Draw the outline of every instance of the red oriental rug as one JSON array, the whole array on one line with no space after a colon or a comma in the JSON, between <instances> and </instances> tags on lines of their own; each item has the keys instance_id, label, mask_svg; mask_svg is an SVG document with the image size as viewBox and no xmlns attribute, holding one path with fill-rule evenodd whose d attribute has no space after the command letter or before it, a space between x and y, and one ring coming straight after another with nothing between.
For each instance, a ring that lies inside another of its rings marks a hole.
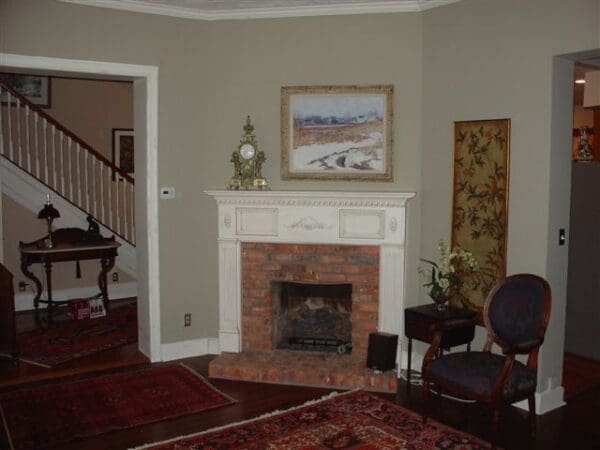
<instances>
[{"instance_id":1,"label":"red oriental rug","mask_svg":"<svg viewBox=\"0 0 600 450\"><path fill-rule=\"evenodd\" d=\"M221 393L195 372L183 365L167 365L69 382L9 392L0 394L0 406L6 439L14 450L39 449L55 447L78 438L101 434L113 430L122 429L203 411L234 403L233 399Z\"/></svg>"},{"instance_id":2,"label":"red oriental rug","mask_svg":"<svg viewBox=\"0 0 600 450\"><path fill-rule=\"evenodd\" d=\"M430 450L434 449L461 450L490 449L489 444L471 435L456 430L429 419L424 424L421 415L369 393L362 391L354 391L330 397L282 412L225 427L171 440L139 447L138 449L162 450L233 449L256 450L260 449L281 450L358 449L362 450L409 449Z\"/></svg>"},{"instance_id":3,"label":"red oriental rug","mask_svg":"<svg viewBox=\"0 0 600 450\"><path fill-rule=\"evenodd\" d=\"M121 346L130 343L137 342L137 307L134 303L122 307L111 309L105 317L90 319L57 321L49 328L40 328L17 335L20 349L20 360L46 367L52 367L79 358L105 350Z\"/></svg>"}]
</instances>

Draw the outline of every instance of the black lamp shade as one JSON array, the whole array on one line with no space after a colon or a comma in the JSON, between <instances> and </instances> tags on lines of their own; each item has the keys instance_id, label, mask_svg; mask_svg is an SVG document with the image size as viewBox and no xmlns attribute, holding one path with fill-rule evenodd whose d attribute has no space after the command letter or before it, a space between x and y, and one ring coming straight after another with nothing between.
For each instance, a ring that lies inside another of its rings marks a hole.
<instances>
[{"instance_id":1,"label":"black lamp shade","mask_svg":"<svg viewBox=\"0 0 600 450\"><path fill-rule=\"evenodd\" d=\"M43 209L39 211L38 216L39 219L54 219L60 217L59 211L55 209L51 203L48 203L44 205Z\"/></svg>"}]
</instances>

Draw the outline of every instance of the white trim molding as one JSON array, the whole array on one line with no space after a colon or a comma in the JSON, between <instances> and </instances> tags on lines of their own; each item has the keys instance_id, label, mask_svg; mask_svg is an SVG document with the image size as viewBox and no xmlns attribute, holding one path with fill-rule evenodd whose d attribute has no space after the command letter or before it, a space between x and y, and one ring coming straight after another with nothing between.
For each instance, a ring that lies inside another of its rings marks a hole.
<instances>
[{"instance_id":1,"label":"white trim molding","mask_svg":"<svg viewBox=\"0 0 600 450\"><path fill-rule=\"evenodd\" d=\"M161 3L149 2L141 0L58 0L63 2L87 6L100 7L140 13L153 14L180 18L211 21L222 20L235 20L319 16L394 13L419 12L457 2L462 0L401 0L379 1L365 1L358 3L348 3L340 2L323 5L308 4L299 6L273 6L220 9L213 9L205 8L199 3L197 7L185 6L180 6L167 1Z\"/></svg>"},{"instance_id":2,"label":"white trim molding","mask_svg":"<svg viewBox=\"0 0 600 450\"><path fill-rule=\"evenodd\" d=\"M561 386L541 392L535 392L535 406L537 415L541 415L566 405L564 398L564 388ZM527 411L528 411L528 400L523 400L512 405Z\"/></svg>"},{"instance_id":3,"label":"white trim molding","mask_svg":"<svg viewBox=\"0 0 600 450\"><path fill-rule=\"evenodd\" d=\"M143 125L139 128L142 152L136 152L136 171L139 167L144 184L136 184L136 194L139 190L142 201L136 201L135 212L136 231L137 279L139 292L138 299L138 343L140 351L147 355L153 363L161 359L160 294L158 196L158 66L153 66L47 57L4 53L0 53L0 67L28 70L35 70L73 74L88 74L130 78L134 80L134 123Z\"/></svg>"},{"instance_id":4,"label":"white trim molding","mask_svg":"<svg viewBox=\"0 0 600 450\"><path fill-rule=\"evenodd\" d=\"M162 344L161 349L161 361L169 361L192 357L200 356L219 353L219 343L217 338L201 338L199 339L188 340L171 343Z\"/></svg>"},{"instance_id":5,"label":"white trim molding","mask_svg":"<svg viewBox=\"0 0 600 450\"><path fill-rule=\"evenodd\" d=\"M416 194L409 192L335 192L313 191L226 191L204 191L216 200L218 207L219 291L219 347L221 351L240 352L242 348L241 321L241 242L337 245L371 245L380 247L379 298L378 330L402 336L405 287L405 238L406 202Z\"/></svg>"}]
</instances>

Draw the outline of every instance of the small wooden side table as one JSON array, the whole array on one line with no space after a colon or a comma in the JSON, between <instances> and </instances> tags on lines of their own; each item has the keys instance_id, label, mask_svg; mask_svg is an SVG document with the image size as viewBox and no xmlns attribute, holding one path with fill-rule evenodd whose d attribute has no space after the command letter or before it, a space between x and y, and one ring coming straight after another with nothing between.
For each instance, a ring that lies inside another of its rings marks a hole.
<instances>
[{"instance_id":1,"label":"small wooden side table","mask_svg":"<svg viewBox=\"0 0 600 450\"><path fill-rule=\"evenodd\" d=\"M67 303L69 301L54 301L52 295L52 269L53 263L71 261L91 260L95 259L100 260L100 272L98 276L98 284L106 312L108 309L107 273L113 268L120 244L116 242L114 236L110 238L104 238L98 232L88 231L77 228L64 228L53 231L53 246L47 246L48 236L29 243L20 242L19 247L21 255L21 270L26 277L33 281L36 287L36 294L33 300L37 318L39 304L44 303L48 305L47 311L49 319L54 306ZM39 263L44 266L46 274L46 281L47 299L42 300L42 283L28 267L35 263Z\"/></svg>"},{"instance_id":2,"label":"small wooden side table","mask_svg":"<svg viewBox=\"0 0 600 450\"><path fill-rule=\"evenodd\" d=\"M411 364L412 354L412 340L416 339L423 342L431 343L435 333L435 325L439 325L449 321L461 319L474 319L476 312L451 306L447 306L444 311L439 311L434 303L407 308L405 310L405 335L408 339L407 382L410 387ZM467 351L470 351L470 344L474 337L475 324L446 331L443 335L440 348L446 350L459 345L467 344Z\"/></svg>"}]
</instances>

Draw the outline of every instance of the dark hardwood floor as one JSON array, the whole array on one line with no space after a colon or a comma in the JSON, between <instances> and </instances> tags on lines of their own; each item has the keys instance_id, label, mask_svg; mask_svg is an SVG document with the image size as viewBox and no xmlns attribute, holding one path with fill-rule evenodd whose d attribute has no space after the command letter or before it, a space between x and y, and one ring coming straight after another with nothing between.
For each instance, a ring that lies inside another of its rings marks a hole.
<instances>
[{"instance_id":1,"label":"dark hardwood floor","mask_svg":"<svg viewBox=\"0 0 600 450\"><path fill-rule=\"evenodd\" d=\"M597 413L600 407L600 385L570 399L566 406L538 417L538 432L536 438L530 437L526 412L512 407L505 407L498 436L492 437L489 432L490 414L484 409L474 405L464 404L443 398L433 398L430 404L423 405L420 386L412 386L408 395L405 385L402 381L397 394L379 394L384 397L419 412L428 411L430 416L441 422L491 441L495 441L498 446L509 449L600 449L600 428L597 424ZM331 391L323 389L211 379L213 385L237 400L237 404L209 411L124 430L111 432L57 447L64 450L124 449L192 433L252 418L267 413L288 408L322 396ZM10 360L0 359L0 391L12 390L65 380L82 379L135 367L151 365L137 349L135 343L113 350L107 351L66 364L57 369L47 369L23 363L15 367ZM176 361L185 364L206 377L209 361L215 356L203 356Z\"/></svg>"}]
</instances>

